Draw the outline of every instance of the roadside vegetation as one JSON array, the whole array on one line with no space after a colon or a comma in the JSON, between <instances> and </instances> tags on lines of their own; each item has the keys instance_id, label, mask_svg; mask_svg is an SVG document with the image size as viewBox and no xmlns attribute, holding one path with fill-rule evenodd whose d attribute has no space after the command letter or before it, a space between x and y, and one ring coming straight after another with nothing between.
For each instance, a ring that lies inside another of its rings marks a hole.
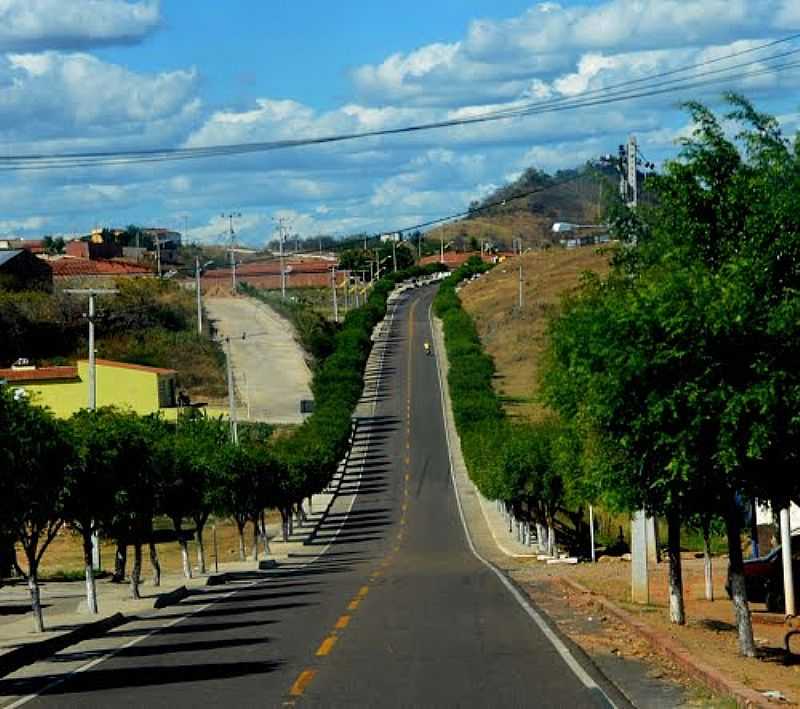
<instances>
[{"instance_id":1,"label":"roadside vegetation","mask_svg":"<svg viewBox=\"0 0 800 709\"><path fill-rule=\"evenodd\" d=\"M781 510L800 495L792 468L800 453L800 376L795 364L800 356L800 270L800 226L795 200L800 186L800 148L782 136L777 122L738 96L729 96L730 112L720 118L698 103L687 105L694 128L677 158L647 182L648 201L635 212L618 203L607 216L621 245L613 254L608 274L590 275L552 317L540 376L543 409L522 437L505 415L492 386L493 364L483 353L472 322L461 308L454 284L476 270L469 263L441 289L436 306L443 321L451 363L450 388L470 474L486 496L505 501L519 516L547 526L554 507L575 516L576 543L584 538L581 508L593 503L623 514L643 509L666 520L670 620L685 624L680 540L700 535L710 563L711 540L721 532L727 540L728 576L741 655L754 656L756 651L743 575L742 526L751 501L757 498Z\"/></svg>"},{"instance_id":2,"label":"roadside vegetation","mask_svg":"<svg viewBox=\"0 0 800 709\"><path fill-rule=\"evenodd\" d=\"M233 519L238 530L239 559L247 558L246 530L251 529L252 557L259 558L259 547L266 549L265 509L279 510L285 535L290 534L294 516L303 514L301 501L326 487L345 452L351 430L352 414L360 397L373 329L385 314L388 295L398 281L434 271L415 267L384 277L375 283L364 306L350 311L335 332L330 352L317 363L312 383L316 409L299 428L277 433L270 426L241 424L238 446L229 441L228 423L189 413L173 424L155 415L142 416L112 408L80 411L67 421L56 419L46 410L14 396L9 388L0 388L0 535L18 549L12 562L28 583L37 630L45 629L38 586L41 559L61 529L67 526L82 539L88 609L98 612L91 556L91 538L96 533L116 541L115 578L125 579L128 547L134 549L129 577L132 598L138 598L144 550L148 550L158 586L161 571L155 543L166 538L161 521L171 521L166 537L180 545L184 572L189 577L193 568L188 556L188 539L196 538L201 572L205 571L204 530L212 514ZM176 317L176 311L163 304L149 315L155 321ZM124 294L129 298L149 300L143 289Z\"/></svg>"}]
</instances>

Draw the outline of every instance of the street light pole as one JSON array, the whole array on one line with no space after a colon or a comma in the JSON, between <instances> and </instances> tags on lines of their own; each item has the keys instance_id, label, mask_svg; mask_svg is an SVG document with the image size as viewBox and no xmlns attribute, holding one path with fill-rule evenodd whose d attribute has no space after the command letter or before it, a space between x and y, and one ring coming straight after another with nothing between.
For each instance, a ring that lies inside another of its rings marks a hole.
<instances>
[{"instance_id":1,"label":"street light pole","mask_svg":"<svg viewBox=\"0 0 800 709\"><path fill-rule=\"evenodd\" d=\"M233 226L233 218L241 218L241 213L237 212L231 212L227 214L223 213L221 217L229 219L230 254L232 273L232 292L235 296L237 290L236 273L235 240L235 234Z\"/></svg>"},{"instance_id":2,"label":"street light pole","mask_svg":"<svg viewBox=\"0 0 800 709\"><path fill-rule=\"evenodd\" d=\"M198 326L198 334L202 335L203 330L202 315L201 288L200 279L200 265L199 256L196 256L196 263L195 275L196 295L197 318Z\"/></svg>"},{"instance_id":3,"label":"street light pole","mask_svg":"<svg viewBox=\"0 0 800 709\"><path fill-rule=\"evenodd\" d=\"M333 306L334 320L337 324L339 321L338 310L338 306L336 284L336 270L335 265L332 269L332 290Z\"/></svg>"},{"instance_id":4,"label":"street light pole","mask_svg":"<svg viewBox=\"0 0 800 709\"><path fill-rule=\"evenodd\" d=\"M229 336L225 338L226 348L227 380L228 390L229 408L230 430L231 440L235 445L238 444L238 427L234 385L231 355L231 339Z\"/></svg>"}]
</instances>

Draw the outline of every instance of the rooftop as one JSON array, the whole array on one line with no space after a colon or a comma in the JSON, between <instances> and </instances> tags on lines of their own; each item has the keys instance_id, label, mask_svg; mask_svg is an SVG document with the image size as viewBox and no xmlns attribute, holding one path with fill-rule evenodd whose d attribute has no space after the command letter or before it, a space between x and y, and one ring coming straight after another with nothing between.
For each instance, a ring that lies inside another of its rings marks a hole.
<instances>
[{"instance_id":1,"label":"rooftop","mask_svg":"<svg viewBox=\"0 0 800 709\"><path fill-rule=\"evenodd\" d=\"M78 376L78 371L76 366L54 366L50 367L18 369L0 369L0 380L6 380L10 382L27 382L59 380L76 379Z\"/></svg>"},{"instance_id":2,"label":"rooftop","mask_svg":"<svg viewBox=\"0 0 800 709\"><path fill-rule=\"evenodd\" d=\"M152 275L152 270L142 265L126 261L116 260L93 260L69 257L64 257L51 262L54 277L91 276L107 276Z\"/></svg>"}]
</instances>

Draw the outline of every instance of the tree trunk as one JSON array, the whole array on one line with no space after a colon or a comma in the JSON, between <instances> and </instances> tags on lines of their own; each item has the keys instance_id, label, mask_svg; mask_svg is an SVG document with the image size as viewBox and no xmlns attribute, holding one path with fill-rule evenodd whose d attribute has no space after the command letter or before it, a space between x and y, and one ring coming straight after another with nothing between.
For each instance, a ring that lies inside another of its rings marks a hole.
<instances>
[{"instance_id":1,"label":"tree trunk","mask_svg":"<svg viewBox=\"0 0 800 709\"><path fill-rule=\"evenodd\" d=\"M704 566L705 588L705 599L709 601L714 601L713 580L713 573L712 558L710 548L709 530L705 528L703 532L704 548Z\"/></svg>"},{"instance_id":2,"label":"tree trunk","mask_svg":"<svg viewBox=\"0 0 800 709\"><path fill-rule=\"evenodd\" d=\"M673 513L667 516L668 532L669 596L670 601L669 605L670 621L675 624L685 625L685 615L682 578L682 570L680 552L680 517Z\"/></svg>"},{"instance_id":3,"label":"tree trunk","mask_svg":"<svg viewBox=\"0 0 800 709\"><path fill-rule=\"evenodd\" d=\"M161 568L158 553L156 546L153 542L149 542L149 556L153 575L153 579L152 583L154 587L160 587L161 575Z\"/></svg>"},{"instance_id":4,"label":"tree trunk","mask_svg":"<svg viewBox=\"0 0 800 709\"><path fill-rule=\"evenodd\" d=\"M203 536L203 526L198 524L196 529L197 551L197 556L199 571L202 575L206 573L206 566Z\"/></svg>"},{"instance_id":5,"label":"tree trunk","mask_svg":"<svg viewBox=\"0 0 800 709\"><path fill-rule=\"evenodd\" d=\"M38 571L35 567L35 561L34 565L30 568L29 573L28 583L31 599L31 603L33 615L35 630L41 634L45 631L38 578Z\"/></svg>"},{"instance_id":6,"label":"tree trunk","mask_svg":"<svg viewBox=\"0 0 800 709\"><path fill-rule=\"evenodd\" d=\"M141 597L139 589L142 565L142 544L138 542L134 544L134 561L130 579L131 598L138 601Z\"/></svg>"},{"instance_id":7,"label":"tree trunk","mask_svg":"<svg viewBox=\"0 0 800 709\"><path fill-rule=\"evenodd\" d=\"M755 657L755 647L750 613L746 594L741 543L741 533L737 507L734 495L731 492L728 511L725 518L729 557L728 577L736 618L740 651L742 655L749 657Z\"/></svg>"},{"instance_id":8,"label":"tree trunk","mask_svg":"<svg viewBox=\"0 0 800 709\"><path fill-rule=\"evenodd\" d=\"M280 511L282 522L282 537L284 542L288 542L288 525L286 508L281 506Z\"/></svg>"},{"instance_id":9,"label":"tree trunk","mask_svg":"<svg viewBox=\"0 0 800 709\"><path fill-rule=\"evenodd\" d=\"M261 529L263 537L264 552L266 557L270 554L270 550L269 543L267 526L265 513L262 510L261 515Z\"/></svg>"},{"instance_id":10,"label":"tree trunk","mask_svg":"<svg viewBox=\"0 0 800 709\"><path fill-rule=\"evenodd\" d=\"M257 516L250 520L253 528L252 547L252 556L254 561L259 561L259 539L258 520Z\"/></svg>"},{"instance_id":11,"label":"tree trunk","mask_svg":"<svg viewBox=\"0 0 800 709\"><path fill-rule=\"evenodd\" d=\"M82 534L83 540L83 546L85 570L85 578L88 612L94 614L98 614L98 609L96 588L93 565L93 557L92 553L93 549L91 530L85 528Z\"/></svg>"},{"instance_id":12,"label":"tree trunk","mask_svg":"<svg viewBox=\"0 0 800 709\"><path fill-rule=\"evenodd\" d=\"M188 548L188 542L183 537L179 541L181 552L183 570L185 578L190 579L193 577Z\"/></svg>"},{"instance_id":13,"label":"tree trunk","mask_svg":"<svg viewBox=\"0 0 800 709\"><path fill-rule=\"evenodd\" d=\"M112 582L117 583L123 583L125 579L127 556L127 544L118 540L115 555L115 569L112 578Z\"/></svg>"},{"instance_id":14,"label":"tree trunk","mask_svg":"<svg viewBox=\"0 0 800 709\"><path fill-rule=\"evenodd\" d=\"M239 561L246 561L245 545L244 532L244 523L240 523L237 519L237 524L239 540Z\"/></svg>"}]
</instances>

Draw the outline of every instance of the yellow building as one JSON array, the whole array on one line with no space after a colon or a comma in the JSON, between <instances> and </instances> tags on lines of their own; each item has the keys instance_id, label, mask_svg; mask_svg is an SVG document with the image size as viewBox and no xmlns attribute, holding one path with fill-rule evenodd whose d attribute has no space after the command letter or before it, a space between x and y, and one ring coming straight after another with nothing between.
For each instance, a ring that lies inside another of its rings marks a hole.
<instances>
[{"instance_id":1,"label":"yellow building","mask_svg":"<svg viewBox=\"0 0 800 709\"><path fill-rule=\"evenodd\" d=\"M176 402L176 370L150 367L98 359L96 363L96 407L113 406L131 410L141 415L160 412L169 420L176 420L178 410ZM37 367L27 366L0 369L0 380L15 390L24 390L32 403L49 408L57 417L67 418L77 411L88 406L88 360L77 361L76 366Z\"/></svg>"}]
</instances>

